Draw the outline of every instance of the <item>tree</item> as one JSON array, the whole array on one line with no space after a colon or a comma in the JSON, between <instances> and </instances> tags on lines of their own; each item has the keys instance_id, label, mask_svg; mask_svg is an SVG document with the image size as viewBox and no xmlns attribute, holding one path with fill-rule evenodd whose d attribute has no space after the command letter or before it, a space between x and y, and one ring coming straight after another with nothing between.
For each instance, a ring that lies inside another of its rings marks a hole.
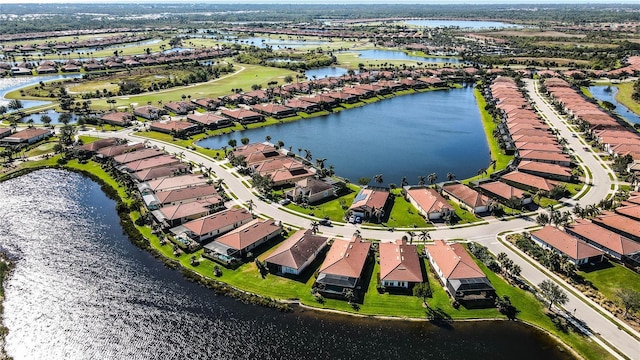
<instances>
[{"instance_id":1,"label":"tree","mask_svg":"<svg viewBox=\"0 0 640 360\"><path fill-rule=\"evenodd\" d=\"M541 225L545 225L549 223L550 221L550 220L549 216L545 213L540 213L536 218L536 222Z\"/></svg>"},{"instance_id":2,"label":"tree","mask_svg":"<svg viewBox=\"0 0 640 360\"><path fill-rule=\"evenodd\" d=\"M447 179L448 181L452 181L456 179L456 175L453 173L449 172L448 174L447 172Z\"/></svg>"},{"instance_id":3,"label":"tree","mask_svg":"<svg viewBox=\"0 0 640 360\"><path fill-rule=\"evenodd\" d=\"M538 286L543 296L549 301L549 305L548 309L551 310L552 306L555 305L557 306L566 304L569 300L567 294L559 285L554 282L550 280L543 280Z\"/></svg>"},{"instance_id":4,"label":"tree","mask_svg":"<svg viewBox=\"0 0 640 360\"><path fill-rule=\"evenodd\" d=\"M253 210L255 205L252 199L250 199L246 202L247 208L251 214L253 214Z\"/></svg>"},{"instance_id":5,"label":"tree","mask_svg":"<svg viewBox=\"0 0 640 360\"><path fill-rule=\"evenodd\" d=\"M430 184L434 184L436 182L437 178L438 178L436 173L432 173L427 176L429 177L427 177Z\"/></svg>"},{"instance_id":6,"label":"tree","mask_svg":"<svg viewBox=\"0 0 640 360\"><path fill-rule=\"evenodd\" d=\"M626 318L629 312L635 310L640 309L640 292L627 288L623 288L615 291L615 295L617 296L620 303L625 309L624 315L622 316Z\"/></svg>"},{"instance_id":7,"label":"tree","mask_svg":"<svg viewBox=\"0 0 640 360\"><path fill-rule=\"evenodd\" d=\"M418 177L418 185L423 186L421 185L425 185L425 181L426 177L422 175L421 175L419 176Z\"/></svg>"},{"instance_id":8,"label":"tree","mask_svg":"<svg viewBox=\"0 0 640 360\"><path fill-rule=\"evenodd\" d=\"M7 105L7 108L11 110L17 110L23 108L23 105L21 101L17 99L11 99Z\"/></svg>"},{"instance_id":9,"label":"tree","mask_svg":"<svg viewBox=\"0 0 640 360\"><path fill-rule=\"evenodd\" d=\"M228 145L233 148L234 147L237 145L237 141L235 139L231 139L228 141Z\"/></svg>"},{"instance_id":10,"label":"tree","mask_svg":"<svg viewBox=\"0 0 640 360\"><path fill-rule=\"evenodd\" d=\"M378 174L374 176L374 181L378 184L380 185L381 184L384 182L383 177L383 175L382 174Z\"/></svg>"},{"instance_id":11,"label":"tree","mask_svg":"<svg viewBox=\"0 0 640 360\"><path fill-rule=\"evenodd\" d=\"M371 179L371 178L366 177L362 177L358 179L358 184L362 186L365 186L370 183Z\"/></svg>"},{"instance_id":12,"label":"tree","mask_svg":"<svg viewBox=\"0 0 640 360\"><path fill-rule=\"evenodd\" d=\"M401 187L407 186L408 184L407 178L406 177L402 177L401 182Z\"/></svg>"},{"instance_id":13,"label":"tree","mask_svg":"<svg viewBox=\"0 0 640 360\"><path fill-rule=\"evenodd\" d=\"M40 117L41 123L42 123L46 126L50 126L48 125L52 122L52 118L49 115L45 114L44 114Z\"/></svg>"},{"instance_id":14,"label":"tree","mask_svg":"<svg viewBox=\"0 0 640 360\"><path fill-rule=\"evenodd\" d=\"M312 221L311 224L311 229L313 234L317 234L319 227L319 223L316 221Z\"/></svg>"},{"instance_id":15,"label":"tree","mask_svg":"<svg viewBox=\"0 0 640 360\"><path fill-rule=\"evenodd\" d=\"M270 137L272 136L267 135L266 137L265 135L265 140L266 142L270 142L272 138Z\"/></svg>"},{"instance_id":16,"label":"tree","mask_svg":"<svg viewBox=\"0 0 640 360\"><path fill-rule=\"evenodd\" d=\"M240 140L243 145L245 145L249 144L250 140L248 137L242 137Z\"/></svg>"},{"instance_id":17,"label":"tree","mask_svg":"<svg viewBox=\"0 0 640 360\"><path fill-rule=\"evenodd\" d=\"M67 113L61 113L59 117L59 122L65 125L68 125L70 122L72 117L71 114Z\"/></svg>"},{"instance_id":18,"label":"tree","mask_svg":"<svg viewBox=\"0 0 640 360\"><path fill-rule=\"evenodd\" d=\"M414 285L413 290L413 295L421 299L422 299L424 306L425 304L428 308L427 298L431 296L432 292L430 286L428 282L423 282L425 283L418 283Z\"/></svg>"}]
</instances>

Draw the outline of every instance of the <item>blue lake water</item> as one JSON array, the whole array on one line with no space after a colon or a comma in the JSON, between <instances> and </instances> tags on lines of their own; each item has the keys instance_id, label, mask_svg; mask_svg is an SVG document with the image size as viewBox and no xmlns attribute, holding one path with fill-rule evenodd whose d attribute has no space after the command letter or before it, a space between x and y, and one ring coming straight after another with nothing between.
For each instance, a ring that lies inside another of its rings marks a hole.
<instances>
[{"instance_id":1,"label":"blue lake water","mask_svg":"<svg viewBox=\"0 0 640 360\"><path fill-rule=\"evenodd\" d=\"M4 323L9 329L6 341L7 354L16 360L45 359L127 359L262 359L271 360L294 359L327 359L418 359L441 360L474 359L510 360L550 360L573 359L568 351L561 351L555 341L538 330L518 322L503 321L465 322L437 326L427 322L377 320L308 311L287 313L245 304L223 296L217 296L209 289L185 280L180 272L166 267L149 253L136 247L124 236L115 209L115 202L105 196L98 184L78 174L49 168L0 183L0 218L4 219L0 232L0 249L9 253L16 265L5 284ZM199 266L213 266L208 261Z\"/></svg>"},{"instance_id":2,"label":"blue lake water","mask_svg":"<svg viewBox=\"0 0 640 360\"><path fill-rule=\"evenodd\" d=\"M62 124L58 121L61 114L54 110L49 110L31 114L21 119L22 123L27 123L31 118L34 122L34 124L42 124L41 117L45 114L49 116L52 120L50 124ZM76 118L75 114L72 114L72 119L70 123L76 123Z\"/></svg>"},{"instance_id":3,"label":"blue lake water","mask_svg":"<svg viewBox=\"0 0 640 360\"><path fill-rule=\"evenodd\" d=\"M6 99L5 97L7 93L28 86L37 84L41 81L45 82L55 80L70 78L78 78L82 76L81 74L70 74L68 75L59 75L37 76L12 77L8 78L0 78L0 105L7 106L11 99ZM23 103L23 108L34 107L51 103L46 101L26 100L19 99Z\"/></svg>"},{"instance_id":4,"label":"blue lake water","mask_svg":"<svg viewBox=\"0 0 640 360\"><path fill-rule=\"evenodd\" d=\"M355 52L359 54L359 59L370 60L412 60L427 63L458 63L461 61L459 59L451 57L425 57L415 56L409 55L401 51L385 50L364 50Z\"/></svg>"},{"instance_id":5,"label":"blue lake water","mask_svg":"<svg viewBox=\"0 0 640 360\"><path fill-rule=\"evenodd\" d=\"M475 176L480 168L487 167L490 162L489 151L472 87L448 90L427 92L395 97L364 106L320 117L227 134L202 140L199 145L211 148L220 148L233 138L239 145L241 137L248 137L251 142L262 142L268 134L274 143L281 140L296 153L298 148L311 150L313 158L326 158L325 166L334 165L336 174L355 182L362 177L372 177L382 173L385 183L399 183L404 176L412 184L418 183L418 176L436 172L439 180L445 180L448 172L452 172L459 178Z\"/></svg>"},{"instance_id":6,"label":"blue lake water","mask_svg":"<svg viewBox=\"0 0 640 360\"><path fill-rule=\"evenodd\" d=\"M339 67L323 67L315 69L305 70L305 74L308 79L313 79L315 75L316 79L321 79L327 77L338 77L347 74L348 69Z\"/></svg>"},{"instance_id":7,"label":"blue lake water","mask_svg":"<svg viewBox=\"0 0 640 360\"><path fill-rule=\"evenodd\" d=\"M297 39L293 37L289 39L286 35L281 38L277 37L249 37L245 38L227 37L223 38L223 41L231 43L235 43L247 45L253 45L257 47L264 48L267 46L271 46L275 49L282 48L295 48L313 46L320 46L328 43L324 41Z\"/></svg>"},{"instance_id":8,"label":"blue lake water","mask_svg":"<svg viewBox=\"0 0 640 360\"><path fill-rule=\"evenodd\" d=\"M412 20L402 21L405 23L411 25L423 27L446 27L469 28L473 29L486 28L521 28L521 25L492 21L478 21L456 20L439 20Z\"/></svg>"},{"instance_id":9,"label":"blue lake water","mask_svg":"<svg viewBox=\"0 0 640 360\"><path fill-rule=\"evenodd\" d=\"M640 115L636 114L630 110L623 104L617 101L615 97L619 89L615 86L590 86L589 89L592 95L597 99L603 101L608 101L616 105L616 109L614 111L622 117L631 123L640 124ZM608 87L610 91L607 91Z\"/></svg>"}]
</instances>

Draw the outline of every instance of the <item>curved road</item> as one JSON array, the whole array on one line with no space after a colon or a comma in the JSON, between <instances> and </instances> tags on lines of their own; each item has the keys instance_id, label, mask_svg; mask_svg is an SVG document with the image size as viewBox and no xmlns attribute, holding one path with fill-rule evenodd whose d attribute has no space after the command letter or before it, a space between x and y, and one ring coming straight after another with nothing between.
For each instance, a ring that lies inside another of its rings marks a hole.
<instances>
[{"instance_id":1,"label":"curved road","mask_svg":"<svg viewBox=\"0 0 640 360\"><path fill-rule=\"evenodd\" d=\"M534 215L506 221L493 219L482 225L440 228L429 231L432 239L462 239L483 243L494 255L504 251L522 270L521 276L533 284L537 284L546 279L551 279L569 288L561 280L528 262L525 255L498 240L498 234L509 232L517 232L536 225ZM248 200L253 200L255 212L281 221L287 226L308 228L311 221L315 219L286 211L278 204L264 202L249 188L243 184L240 177L234 176L233 172L221 167L222 163L211 158L175 145L138 136L126 130L114 133L99 133L95 131L84 132L87 135L105 137L122 137L134 141L146 141L152 145L156 145L170 153L183 153L186 160L212 168L216 178L223 179L228 191L236 195L238 204L245 205ZM585 169L586 182L592 184L587 193L579 199L572 199L565 201L565 205L572 206L577 203L582 207L596 203L617 190L617 185L609 176L614 172L589 150L585 150L579 137L575 137L567 124L537 92L537 81L526 80L526 89L539 112L568 142L568 146L574 150L574 154L583 162L580 164L591 170L591 177ZM623 323L602 315L607 312L573 290L576 294L568 292L569 301L565 308L571 309L575 316L586 324L590 330L606 341L605 343L596 337L591 337L618 358L622 358L610 348L614 347L631 359L640 359L640 334ZM401 229L396 232L367 228L351 224L336 224L332 227L321 227L322 233L327 236L350 238L357 229L364 238L372 238L384 241L393 241L405 234ZM619 328L627 327L629 332L634 333L635 338ZM600 308L597 312L593 307Z\"/></svg>"}]
</instances>

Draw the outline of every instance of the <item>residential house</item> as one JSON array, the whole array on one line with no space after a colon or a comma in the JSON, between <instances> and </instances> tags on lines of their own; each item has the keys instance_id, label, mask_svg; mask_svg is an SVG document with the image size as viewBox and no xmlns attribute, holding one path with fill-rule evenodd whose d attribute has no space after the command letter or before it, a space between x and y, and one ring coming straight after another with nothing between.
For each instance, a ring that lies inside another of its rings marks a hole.
<instances>
[{"instance_id":1,"label":"residential house","mask_svg":"<svg viewBox=\"0 0 640 360\"><path fill-rule=\"evenodd\" d=\"M606 211L592 219L593 222L610 230L636 241L640 242L640 221L636 221L625 216Z\"/></svg>"},{"instance_id":2,"label":"residential house","mask_svg":"<svg viewBox=\"0 0 640 360\"><path fill-rule=\"evenodd\" d=\"M43 128L29 127L4 137L0 139L0 143L3 143L7 145L21 144L24 143L31 144L46 138L50 137L52 133L50 129Z\"/></svg>"},{"instance_id":3,"label":"residential house","mask_svg":"<svg viewBox=\"0 0 640 360\"><path fill-rule=\"evenodd\" d=\"M151 212L157 221L167 227L174 227L189 221L211 214L215 209L219 207L219 203L218 199L205 199L192 202L162 207Z\"/></svg>"},{"instance_id":4,"label":"residential house","mask_svg":"<svg viewBox=\"0 0 640 360\"><path fill-rule=\"evenodd\" d=\"M144 148L144 143L130 143L132 144L126 143L128 144L117 145L100 148L97 152L96 157L101 158L111 158L118 155L128 152L133 151Z\"/></svg>"},{"instance_id":5,"label":"residential house","mask_svg":"<svg viewBox=\"0 0 640 360\"><path fill-rule=\"evenodd\" d=\"M491 198L495 198L499 201L506 204L512 199L516 199L518 201L523 205L531 204L532 200L531 196L520 189L512 186L506 183L499 181L492 181L479 184L478 189L486 195Z\"/></svg>"},{"instance_id":6,"label":"residential house","mask_svg":"<svg viewBox=\"0 0 640 360\"><path fill-rule=\"evenodd\" d=\"M316 178L312 177L309 177L302 180L298 181L293 189L287 192L286 196L294 201L298 203L305 202L311 204L313 204L335 196L334 186Z\"/></svg>"},{"instance_id":7,"label":"residential house","mask_svg":"<svg viewBox=\"0 0 640 360\"><path fill-rule=\"evenodd\" d=\"M423 186L413 186L411 187L405 187L407 200L420 212L420 214L429 220L435 220L439 219L446 214L455 211L454 207L448 203L448 202L437 190Z\"/></svg>"},{"instance_id":8,"label":"residential house","mask_svg":"<svg viewBox=\"0 0 640 360\"><path fill-rule=\"evenodd\" d=\"M369 257L371 243L362 240L361 236L354 236L351 240L339 239L335 239L322 264L319 269L315 284L319 292L325 295L334 296L344 296L347 290L351 290L355 293L359 288L366 262Z\"/></svg>"},{"instance_id":9,"label":"residential house","mask_svg":"<svg viewBox=\"0 0 640 360\"><path fill-rule=\"evenodd\" d=\"M12 134L12 129L10 128L0 128L0 138L3 138L11 134Z\"/></svg>"},{"instance_id":10,"label":"residential house","mask_svg":"<svg viewBox=\"0 0 640 360\"><path fill-rule=\"evenodd\" d=\"M241 208L232 208L187 222L170 230L176 236L184 234L193 240L199 243L204 243L211 239L226 233L239 227L253 220L253 216L248 210Z\"/></svg>"},{"instance_id":11,"label":"residential house","mask_svg":"<svg viewBox=\"0 0 640 360\"><path fill-rule=\"evenodd\" d=\"M328 238L323 236L317 235L310 230L298 230L288 238L268 257L264 261L271 274L283 274L300 275L314 260L322 250L326 247Z\"/></svg>"},{"instance_id":12,"label":"residential house","mask_svg":"<svg viewBox=\"0 0 640 360\"><path fill-rule=\"evenodd\" d=\"M155 192L188 187L202 185L207 183L208 179L199 174L187 174L179 176L167 177L152 180L138 184L138 189L143 195Z\"/></svg>"},{"instance_id":13,"label":"residential house","mask_svg":"<svg viewBox=\"0 0 640 360\"><path fill-rule=\"evenodd\" d=\"M450 183L442 186L442 190L453 198L453 200L475 214L488 211L489 198L481 193L461 183Z\"/></svg>"},{"instance_id":14,"label":"residential house","mask_svg":"<svg viewBox=\"0 0 640 360\"><path fill-rule=\"evenodd\" d=\"M146 158L130 162L122 165L122 170L126 171L131 173L146 169L177 164L180 163L180 159L173 156L167 155L154 156L156 157Z\"/></svg>"},{"instance_id":15,"label":"residential house","mask_svg":"<svg viewBox=\"0 0 640 360\"><path fill-rule=\"evenodd\" d=\"M532 161L560 165L560 166L569 167L571 166L571 160L569 156L558 151L552 151L524 150L520 151L519 149L519 156L522 161Z\"/></svg>"},{"instance_id":16,"label":"residential house","mask_svg":"<svg viewBox=\"0 0 640 360\"><path fill-rule=\"evenodd\" d=\"M261 104L253 105L252 109L267 116L271 116L279 119L293 116L297 115L296 110L297 109L286 106L278 104L268 103L270 104Z\"/></svg>"},{"instance_id":17,"label":"residential house","mask_svg":"<svg viewBox=\"0 0 640 360\"><path fill-rule=\"evenodd\" d=\"M212 242L204 246L205 251L205 255L214 258L225 257L242 258L258 246L281 234L282 230L282 226L272 219L267 220L255 219L248 223L219 237Z\"/></svg>"},{"instance_id":18,"label":"residential house","mask_svg":"<svg viewBox=\"0 0 640 360\"><path fill-rule=\"evenodd\" d=\"M211 129L217 129L226 127L233 126L233 122L229 118L218 115L213 113L207 112L203 113L195 112L192 114L187 115L187 120L191 122L199 125L206 128Z\"/></svg>"},{"instance_id":19,"label":"residential house","mask_svg":"<svg viewBox=\"0 0 640 360\"><path fill-rule=\"evenodd\" d=\"M101 121L108 124L122 126L127 126L131 124L131 122L135 120L135 116L130 113L124 112L108 112L110 113L103 114L100 118Z\"/></svg>"},{"instance_id":20,"label":"residential house","mask_svg":"<svg viewBox=\"0 0 640 360\"><path fill-rule=\"evenodd\" d=\"M187 172L187 164L182 163L141 170L133 173L131 175L134 180L139 183L162 178L183 174Z\"/></svg>"},{"instance_id":21,"label":"residential house","mask_svg":"<svg viewBox=\"0 0 640 360\"><path fill-rule=\"evenodd\" d=\"M187 113L196 109L196 105L190 102L184 101L176 101L174 102L170 102L164 103L164 107L165 109L174 113L178 115L184 115L189 114Z\"/></svg>"},{"instance_id":22,"label":"residential house","mask_svg":"<svg viewBox=\"0 0 640 360\"><path fill-rule=\"evenodd\" d=\"M152 194L143 195L143 201L149 210L155 210L161 207L175 205L206 199L213 203L218 205L213 208L215 209L221 209L224 205L224 200L218 194L214 186L206 184L191 187L159 191Z\"/></svg>"},{"instance_id":23,"label":"residential house","mask_svg":"<svg viewBox=\"0 0 640 360\"><path fill-rule=\"evenodd\" d=\"M103 148L111 146L117 145L119 141L117 138L108 138L104 139L99 139L95 141L88 143L84 144L79 148L82 150L87 152L94 153ZM1 134L0 137L2 137Z\"/></svg>"},{"instance_id":24,"label":"residential house","mask_svg":"<svg viewBox=\"0 0 640 360\"><path fill-rule=\"evenodd\" d=\"M632 240L620 234L607 229L587 220L579 219L574 223L565 227L565 231L570 234L580 239L597 248L615 259L624 261L627 258L638 258L640 255L640 243Z\"/></svg>"},{"instance_id":25,"label":"residential house","mask_svg":"<svg viewBox=\"0 0 640 360\"><path fill-rule=\"evenodd\" d=\"M147 106L142 106L134 108L134 115L141 117L148 120L155 120L159 119L163 115L167 115L167 110L150 105L145 105Z\"/></svg>"},{"instance_id":26,"label":"residential house","mask_svg":"<svg viewBox=\"0 0 640 360\"><path fill-rule=\"evenodd\" d=\"M144 159L155 157L164 154L162 150L150 148L144 148L135 151L131 151L120 155L114 156L113 159L116 163L120 164L124 164Z\"/></svg>"},{"instance_id":27,"label":"residential house","mask_svg":"<svg viewBox=\"0 0 640 360\"><path fill-rule=\"evenodd\" d=\"M374 188L370 187L366 187L361 189L355 197L349 209L350 214L361 217L364 220L375 216L379 222L384 215L391 195L387 189Z\"/></svg>"},{"instance_id":28,"label":"residential house","mask_svg":"<svg viewBox=\"0 0 640 360\"><path fill-rule=\"evenodd\" d=\"M456 243L452 244L448 244L442 240L437 240L432 244L425 244L425 252L434 271L447 292L457 301L464 302L466 306L475 303L476 306L494 306L495 290L486 276L461 244Z\"/></svg>"},{"instance_id":29,"label":"residential house","mask_svg":"<svg viewBox=\"0 0 640 360\"><path fill-rule=\"evenodd\" d=\"M232 109L234 110L225 109L221 111L222 115L226 116L233 121L236 121L242 124L245 124L258 122L265 121L264 115L258 113L247 109L240 108L238 109Z\"/></svg>"},{"instance_id":30,"label":"residential house","mask_svg":"<svg viewBox=\"0 0 640 360\"><path fill-rule=\"evenodd\" d=\"M593 263L601 262L603 259L603 252L588 243L573 236L553 226L548 225L539 230L531 232L531 239L537 243L542 247L546 249L551 249L560 254L567 256L569 261L573 263L577 266L581 266Z\"/></svg>"},{"instance_id":31,"label":"residential house","mask_svg":"<svg viewBox=\"0 0 640 360\"><path fill-rule=\"evenodd\" d=\"M549 192L558 185L558 182L552 180L546 179L542 177L533 175L526 173L515 171L506 174L500 177L500 181L504 182L515 187L534 193L540 190Z\"/></svg>"},{"instance_id":32,"label":"residential house","mask_svg":"<svg viewBox=\"0 0 640 360\"><path fill-rule=\"evenodd\" d=\"M195 133L201 132L200 126L191 122L183 121L176 121L171 120L167 121L155 121L150 124L149 128L151 131L155 131L168 134L174 134L177 136L182 136Z\"/></svg>"},{"instance_id":33,"label":"residential house","mask_svg":"<svg viewBox=\"0 0 640 360\"><path fill-rule=\"evenodd\" d=\"M640 221L640 205L629 205L625 206L621 206L615 209L615 213L625 216L636 221Z\"/></svg>"},{"instance_id":34,"label":"residential house","mask_svg":"<svg viewBox=\"0 0 640 360\"><path fill-rule=\"evenodd\" d=\"M379 244L380 264L380 279L381 285L387 288L399 288L410 289L417 283L423 282L423 278L422 269L417 251L417 245L408 245L406 240L400 239L395 242L385 242Z\"/></svg>"},{"instance_id":35,"label":"residential house","mask_svg":"<svg viewBox=\"0 0 640 360\"><path fill-rule=\"evenodd\" d=\"M522 172L551 179L560 181L569 182L573 180L573 175L570 168L558 165L547 163L531 161L522 161L518 166L518 170Z\"/></svg>"}]
</instances>

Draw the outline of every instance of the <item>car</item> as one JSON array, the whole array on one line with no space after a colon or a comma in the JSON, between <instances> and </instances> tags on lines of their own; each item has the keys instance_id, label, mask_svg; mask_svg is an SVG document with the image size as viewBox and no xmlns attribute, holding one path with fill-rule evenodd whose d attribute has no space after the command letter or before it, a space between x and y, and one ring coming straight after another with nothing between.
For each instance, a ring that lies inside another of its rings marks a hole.
<instances>
[{"instance_id":1,"label":"car","mask_svg":"<svg viewBox=\"0 0 640 360\"><path fill-rule=\"evenodd\" d=\"M351 215L348 220L349 223L355 223L356 219L355 221L356 217L353 215Z\"/></svg>"},{"instance_id":2,"label":"car","mask_svg":"<svg viewBox=\"0 0 640 360\"><path fill-rule=\"evenodd\" d=\"M332 226L331 221L327 219L321 219L323 220L319 220L319 224L321 225L328 226Z\"/></svg>"},{"instance_id":3,"label":"car","mask_svg":"<svg viewBox=\"0 0 640 360\"><path fill-rule=\"evenodd\" d=\"M285 206L283 205L287 205L291 203L291 201L290 200L285 198L285 199L280 200L279 204Z\"/></svg>"},{"instance_id":4,"label":"car","mask_svg":"<svg viewBox=\"0 0 640 360\"><path fill-rule=\"evenodd\" d=\"M359 223L358 224L362 223L362 220L360 216L356 216L355 219L355 223Z\"/></svg>"}]
</instances>

